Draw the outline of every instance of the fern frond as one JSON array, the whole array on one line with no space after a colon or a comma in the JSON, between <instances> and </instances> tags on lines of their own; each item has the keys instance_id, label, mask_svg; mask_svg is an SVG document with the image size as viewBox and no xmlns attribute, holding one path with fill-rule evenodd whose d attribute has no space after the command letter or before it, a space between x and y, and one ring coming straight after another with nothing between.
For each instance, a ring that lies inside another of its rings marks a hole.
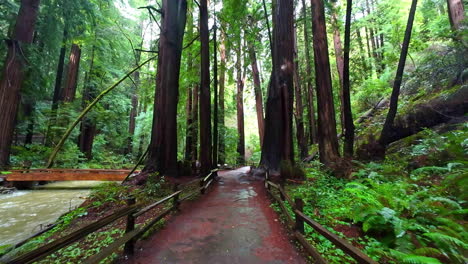
<instances>
[{"instance_id":1,"label":"fern frond","mask_svg":"<svg viewBox=\"0 0 468 264\"><path fill-rule=\"evenodd\" d=\"M468 249L468 244L464 242L457 238L447 235L439 233L431 232L429 233L422 234L425 236L429 238L435 242L435 243L440 245L441 244L450 245L460 247L464 249Z\"/></svg>"},{"instance_id":2,"label":"fern frond","mask_svg":"<svg viewBox=\"0 0 468 264\"><path fill-rule=\"evenodd\" d=\"M398 251L390 249L391 255L401 262L401 263L410 264L441 264L441 262L437 259L430 257L416 255L412 254L408 254Z\"/></svg>"}]
</instances>

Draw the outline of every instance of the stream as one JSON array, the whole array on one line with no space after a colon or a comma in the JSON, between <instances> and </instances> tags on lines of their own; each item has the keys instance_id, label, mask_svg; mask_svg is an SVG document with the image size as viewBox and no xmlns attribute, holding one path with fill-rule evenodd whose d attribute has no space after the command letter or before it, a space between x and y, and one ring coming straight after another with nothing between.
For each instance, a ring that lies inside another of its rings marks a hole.
<instances>
[{"instance_id":1,"label":"stream","mask_svg":"<svg viewBox=\"0 0 468 264\"><path fill-rule=\"evenodd\" d=\"M97 181L69 181L65 182L55 182L40 186L33 190L19 190L9 194L4 194L0 195L0 246L9 244L13 245L25 239L38 232L47 225L53 223L63 214L79 206L84 201L91 191L90 189L102 183Z\"/></svg>"}]
</instances>

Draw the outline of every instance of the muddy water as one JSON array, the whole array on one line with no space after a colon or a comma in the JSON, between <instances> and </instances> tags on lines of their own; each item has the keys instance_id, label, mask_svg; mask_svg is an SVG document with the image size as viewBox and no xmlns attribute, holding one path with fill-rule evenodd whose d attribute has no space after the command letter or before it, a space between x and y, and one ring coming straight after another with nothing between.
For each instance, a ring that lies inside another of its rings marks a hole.
<instances>
[{"instance_id":1,"label":"muddy water","mask_svg":"<svg viewBox=\"0 0 468 264\"><path fill-rule=\"evenodd\" d=\"M33 234L40 231L42 226L53 223L63 214L79 206L90 193L90 188L97 186L101 182L91 181L71 181L67 182L56 182L41 186L41 189L31 190L22 190L6 195L0 195L0 245L15 244L29 237Z\"/></svg>"}]
</instances>

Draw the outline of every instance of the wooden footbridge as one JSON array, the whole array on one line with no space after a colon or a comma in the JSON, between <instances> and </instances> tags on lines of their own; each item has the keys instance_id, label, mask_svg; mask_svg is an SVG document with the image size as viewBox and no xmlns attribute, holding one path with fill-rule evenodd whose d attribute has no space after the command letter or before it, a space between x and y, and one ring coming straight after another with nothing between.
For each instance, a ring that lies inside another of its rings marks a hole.
<instances>
[{"instance_id":1,"label":"wooden footbridge","mask_svg":"<svg viewBox=\"0 0 468 264\"><path fill-rule=\"evenodd\" d=\"M25 169L23 170L9 170L12 173L0 175L0 179L10 182L20 182L43 181L123 181L132 170L118 170L96 169Z\"/></svg>"}]
</instances>

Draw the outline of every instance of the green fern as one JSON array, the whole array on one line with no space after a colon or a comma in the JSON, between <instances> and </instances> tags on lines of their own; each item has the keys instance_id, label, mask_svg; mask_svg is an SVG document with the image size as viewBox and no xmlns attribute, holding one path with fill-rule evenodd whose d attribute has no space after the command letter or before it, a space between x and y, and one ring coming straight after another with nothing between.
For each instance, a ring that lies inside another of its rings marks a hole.
<instances>
[{"instance_id":1,"label":"green fern","mask_svg":"<svg viewBox=\"0 0 468 264\"><path fill-rule=\"evenodd\" d=\"M430 257L416 255L412 254L408 254L398 251L390 249L390 254L395 258L403 263L408 264L441 264L441 263L438 259Z\"/></svg>"}]
</instances>

